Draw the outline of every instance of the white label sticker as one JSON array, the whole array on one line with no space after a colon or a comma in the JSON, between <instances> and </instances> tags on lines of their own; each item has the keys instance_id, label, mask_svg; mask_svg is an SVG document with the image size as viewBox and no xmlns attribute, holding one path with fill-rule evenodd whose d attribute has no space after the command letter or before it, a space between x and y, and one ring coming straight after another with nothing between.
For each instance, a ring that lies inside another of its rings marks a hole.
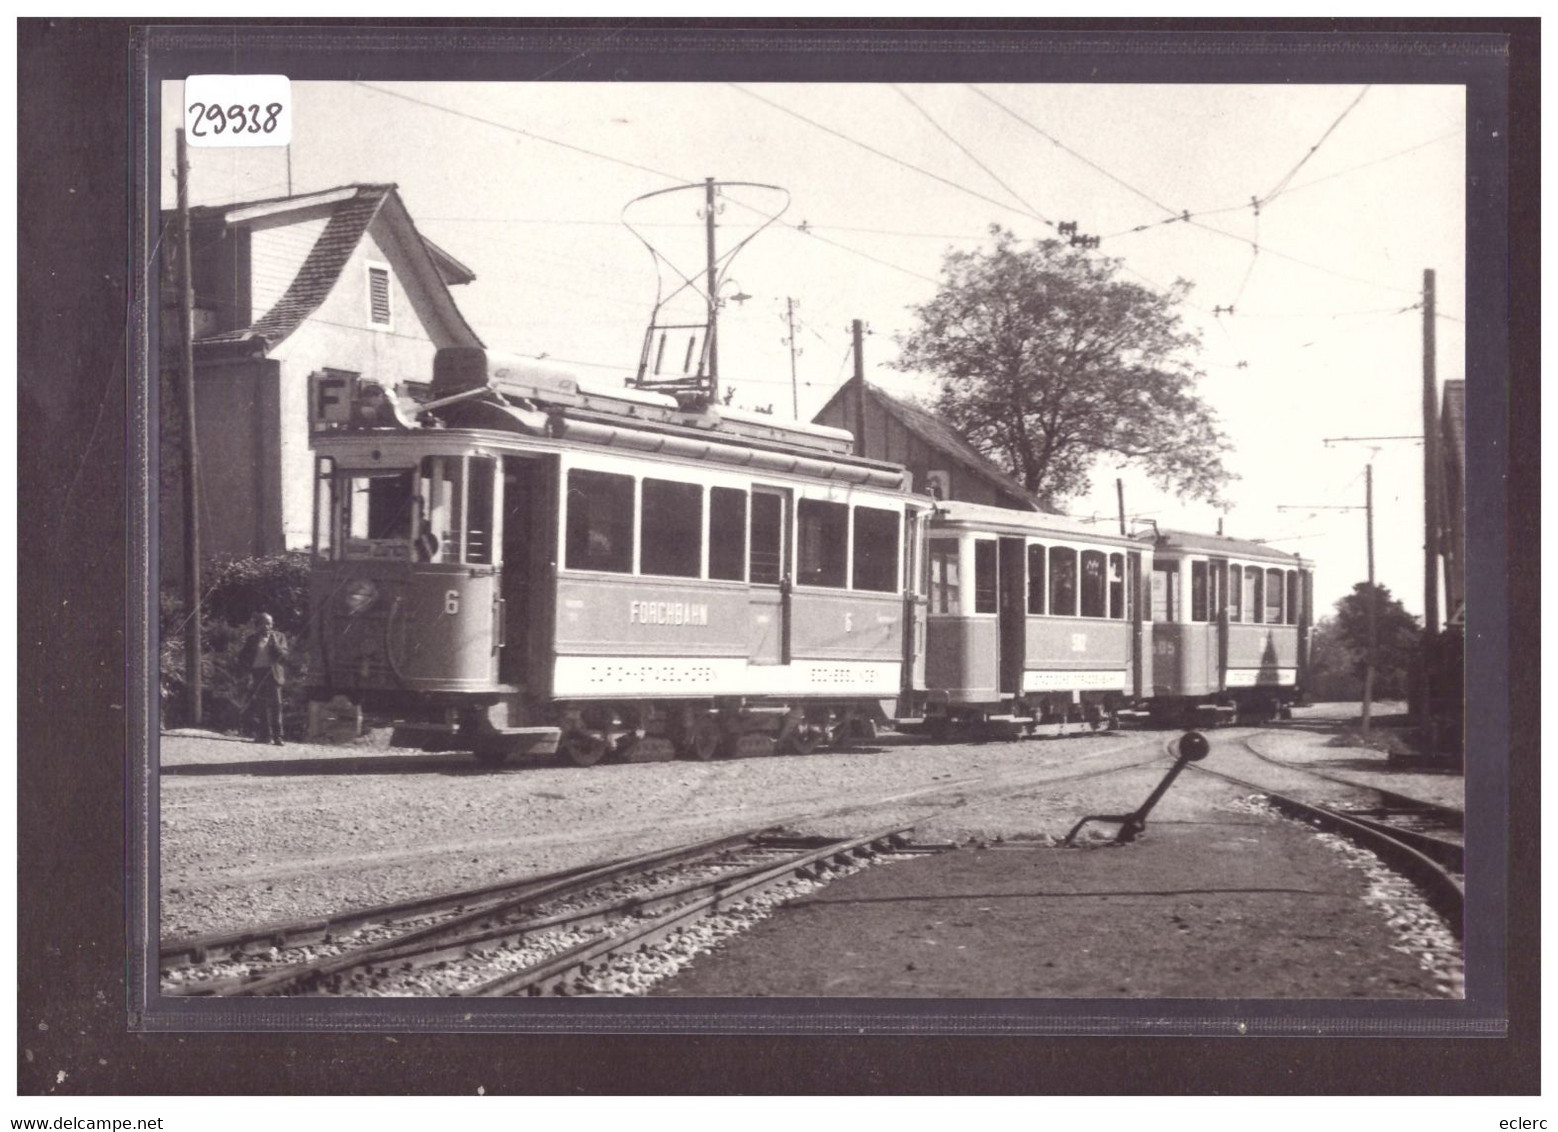
<instances>
[{"instance_id":1,"label":"white label sticker","mask_svg":"<svg viewBox=\"0 0 1558 1132\"><path fill-rule=\"evenodd\" d=\"M290 144L292 133L292 108L289 79L283 75L192 75L184 83L184 128L191 147L280 146Z\"/></svg>"}]
</instances>

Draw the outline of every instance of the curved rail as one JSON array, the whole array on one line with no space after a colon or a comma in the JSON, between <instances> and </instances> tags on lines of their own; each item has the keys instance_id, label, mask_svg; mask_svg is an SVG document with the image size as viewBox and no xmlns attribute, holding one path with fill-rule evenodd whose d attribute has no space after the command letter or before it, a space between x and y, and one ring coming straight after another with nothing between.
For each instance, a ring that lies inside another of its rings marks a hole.
<instances>
[{"instance_id":1,"label":"curved rail","mask_svg":"<svg viewBox=\"0 0 1558 1132\"><path fill-rule=\"evenodd\" d=\"M1204 766L1195 766L1196 771L1217 777L1265 796L1279 810L1324 830L1340 834L1373 852L1420 887L1429 904L1445 918L1458 939L1463 935L1464 887L1439 860L1461 860L1462 847L1451 842L1391 826L1386 823L1357 818L1277 793L1268 788ZM1433 856L1419 847L1431 841ZM1350 782L1355 787L1373 789ZM1450 866L1461 872L1459 864Z\"/></svg>"},{"instance_id":2,"label":"curved rail","mask_svg":"<svg viewBox=\"0 0 1558 1132\"><path fill-rule=\"evenodd\" d=\"M1381 796L1389 805L1416 810L1459 828L1464 818L1464 811L1455 808L1397 793L1357 779L1343 777L1277 758L1261 751L1247 738L1241 738L1240 743L1254 756L1264 762L1284 769L1298 771L1324 780L1353 788L1370 790Z\"/></svg>"}]
</instances>

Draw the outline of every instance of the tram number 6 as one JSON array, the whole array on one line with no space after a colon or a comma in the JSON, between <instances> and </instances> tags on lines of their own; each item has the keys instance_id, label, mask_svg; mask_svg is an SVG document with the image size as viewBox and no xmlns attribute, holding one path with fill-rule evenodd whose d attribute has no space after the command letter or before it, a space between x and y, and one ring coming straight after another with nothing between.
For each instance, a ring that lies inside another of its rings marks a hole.
<instances>
[{"instance_id":1,"label":"tram number 6","mask_svg":"<svg viewBox=\"0 0 1558 1132\"><path fill-rule=\"evenodd\" d=\"M455 615L459 613L460 597L459 591L451 589L446 592L444 602L444 613L447 615Z\"/></svg>"}]
</instances>

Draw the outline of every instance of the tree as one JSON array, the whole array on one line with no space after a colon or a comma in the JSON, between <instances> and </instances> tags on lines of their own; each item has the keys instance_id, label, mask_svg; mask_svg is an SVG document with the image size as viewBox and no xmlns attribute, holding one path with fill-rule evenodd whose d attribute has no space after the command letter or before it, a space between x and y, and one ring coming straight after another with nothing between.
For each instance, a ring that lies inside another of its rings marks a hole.
<instances>
[{"instance_id":1,"label":"tree","mask_svg":"<svg viewBox=\"0 0 1558 1132\"><path fill-rule=\"evenodd\" d=\"M1399 699L1407 697L1409 677L1417 661L1421 639L1421 627L1416 617L1407 611L1399 600L1393 598L1387 587L1375 584L1373 592L1377 605L1378 663L1376 669L1375 696L1385 699ZM1336 603L1335 623L1338 636L1353 655L1353 671L1362 676L1368 661L1368 611L1371 586L1366 582L1358 582L1350 593Z\"/></svg>"},{"instance_id":2,"label":"tree","mask_svg":"<svg viewBox=\"0 0 1558 1132\"><path fill-rule=\"evenodd\" d=\"M1196 332L1183 328L1175 309L1191 288L1181 279L1165 294L1120 277L1122 261L1089 255L1051 238L1021 248L1012 232L992 225L993 248L946 254L939 294L914 310L919 325L900 340L898 368L933 373L941 382L933 410L1046 504L1086 491L1093 461L1107 455L1141 466L1166 488L1213 503L1232 478L1221 462L1232 446L1218 428L1215 414L1193 391L1200 374L1190 359L1201 343Z\"/></svg>"}]
</instances>

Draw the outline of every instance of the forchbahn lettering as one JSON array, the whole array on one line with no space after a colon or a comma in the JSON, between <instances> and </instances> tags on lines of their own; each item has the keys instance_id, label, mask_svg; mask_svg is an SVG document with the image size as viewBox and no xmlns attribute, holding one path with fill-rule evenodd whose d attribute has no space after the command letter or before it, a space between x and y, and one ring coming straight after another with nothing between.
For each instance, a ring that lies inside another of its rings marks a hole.
<instances>
[{"instance_id":1,"label":"forchbahn lettering","mask_svg":"<svg viewBox=\"0 0 1558 1132\"><path fill-rule=\"evenodd\" d=\"M629 619L630 623L669 625L693 625L702 626L709 624L707 604L699 603L652 601L635 601L630 602Z\"/></svg>"}]
</instances>

